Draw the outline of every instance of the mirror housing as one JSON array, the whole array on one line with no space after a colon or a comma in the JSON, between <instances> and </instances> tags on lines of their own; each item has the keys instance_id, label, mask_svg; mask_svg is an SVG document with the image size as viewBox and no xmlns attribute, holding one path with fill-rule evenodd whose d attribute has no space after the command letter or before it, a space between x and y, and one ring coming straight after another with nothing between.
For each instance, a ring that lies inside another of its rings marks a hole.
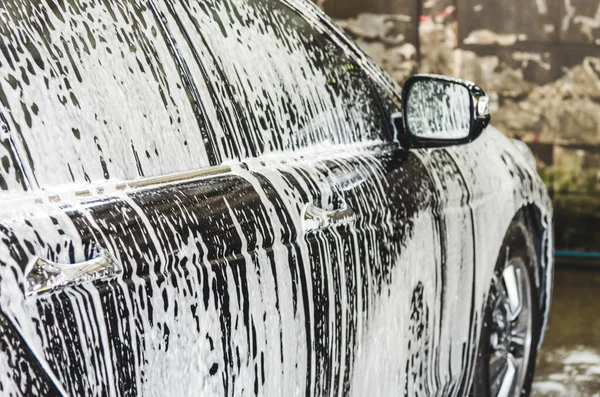
<instances>
[{"instance_id":1,"label":"mirror housing","mask_svg":"<svg viewBox=\"0 0 600 397\"><path fill-rule=\"evenodd\" d=\"M402 145L411 148L432 148L463 144L471 142L479 136L490 122L489 100L484 91L473 82L451 78L439 75L421 74L410 77L403 86L402 99L402 129L404 133L400 141Z\"/></svg>"}]
</instances>

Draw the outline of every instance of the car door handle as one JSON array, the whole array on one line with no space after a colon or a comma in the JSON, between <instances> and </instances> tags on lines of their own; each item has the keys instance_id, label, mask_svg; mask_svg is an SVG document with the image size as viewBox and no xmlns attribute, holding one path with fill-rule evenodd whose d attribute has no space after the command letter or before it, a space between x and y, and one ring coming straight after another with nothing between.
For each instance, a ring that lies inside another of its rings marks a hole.
<instances>
[{"instance_id":1,"label":"car door handle","mask_svg":"<svg viewBox=\"0 0 600 397\"><path fill-rule=\"evenodd\" d=\"M337 209L329 210L321 208L311 203L306 204L302 212L302 216L304 228L305 231L310 231L354 220L354 212L343 199L338 199L339 204Z\"/></svg>"},{"instance_id":2,"label":"car door handle","mask_svg":"<svg viewBox=\"0 0 600 397\"><path fill-rule=\"evenodd\" d=\"M67 287L85 282L108 279L120 273L121 268L108 251L104 249L97 249L93 258L87 261L73 264L62 264L50 261L40 257L36 257L26 269L25 274L25 296L34 296L49 292L61 290Z\"/></svg>"}]
</instances>

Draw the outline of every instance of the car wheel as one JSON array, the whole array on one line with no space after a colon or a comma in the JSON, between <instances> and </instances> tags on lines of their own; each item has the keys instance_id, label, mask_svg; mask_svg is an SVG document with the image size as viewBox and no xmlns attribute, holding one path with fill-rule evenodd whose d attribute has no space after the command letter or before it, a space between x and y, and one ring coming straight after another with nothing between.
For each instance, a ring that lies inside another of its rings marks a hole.
<instances>
[{"instance_id":1,"label":"car wheel","mask_svg":"<svg viewBox=\"0 0 600 397\"><path fill-rule=\"evenodd\" d=\"M516 220L511 225L504 239L496 265L489 292L477 359L473 389L471 395L475 397L513 397L529 395L533 379L537 354L537 348L541 330L541 313L539 303L539 289L535 282L537 259L529 232L522 222Z\"/></svg>"}]
</instances>

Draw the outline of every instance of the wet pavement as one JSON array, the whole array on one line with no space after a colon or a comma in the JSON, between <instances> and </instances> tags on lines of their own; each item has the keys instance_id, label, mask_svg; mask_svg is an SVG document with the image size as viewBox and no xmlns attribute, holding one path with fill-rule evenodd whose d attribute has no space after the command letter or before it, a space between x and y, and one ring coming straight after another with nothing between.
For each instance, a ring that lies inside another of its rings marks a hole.
<instances>
[{"instance_id":1,"label":"wet pavement","mask_svg":"<svg viewBox=\"0 0 600 397\"><path fill-rule=\"evenodd\" d=\"M542 348L538 356L536 375L531 396L536 397L600 397L600 266L589 265L571 269L564 267L557 269L555 274L553 298L548 328Z\"/></svg>"}]
</instances>

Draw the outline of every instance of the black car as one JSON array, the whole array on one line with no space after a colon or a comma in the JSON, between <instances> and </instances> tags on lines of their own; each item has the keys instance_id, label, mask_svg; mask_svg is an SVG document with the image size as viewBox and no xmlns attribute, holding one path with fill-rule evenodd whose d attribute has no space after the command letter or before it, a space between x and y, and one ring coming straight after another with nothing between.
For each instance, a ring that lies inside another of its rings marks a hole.
<instances>
[{"instance_id":1,"label":"black car","mask_svg":"<svg viewBox=\"0 0 600 397\"><path fill-rule=\"evenodd\" d=\"M486 94L473 83L432 75L413 76L401 90L315 6L305 0L1 0L0 15L0 395L33 396L489 396L513 397L528 394L549 308L552 273L552 211L546 189L537 174L532 155L524 144L507 138L491 126Z\"/></svg>"}]
</instances>

